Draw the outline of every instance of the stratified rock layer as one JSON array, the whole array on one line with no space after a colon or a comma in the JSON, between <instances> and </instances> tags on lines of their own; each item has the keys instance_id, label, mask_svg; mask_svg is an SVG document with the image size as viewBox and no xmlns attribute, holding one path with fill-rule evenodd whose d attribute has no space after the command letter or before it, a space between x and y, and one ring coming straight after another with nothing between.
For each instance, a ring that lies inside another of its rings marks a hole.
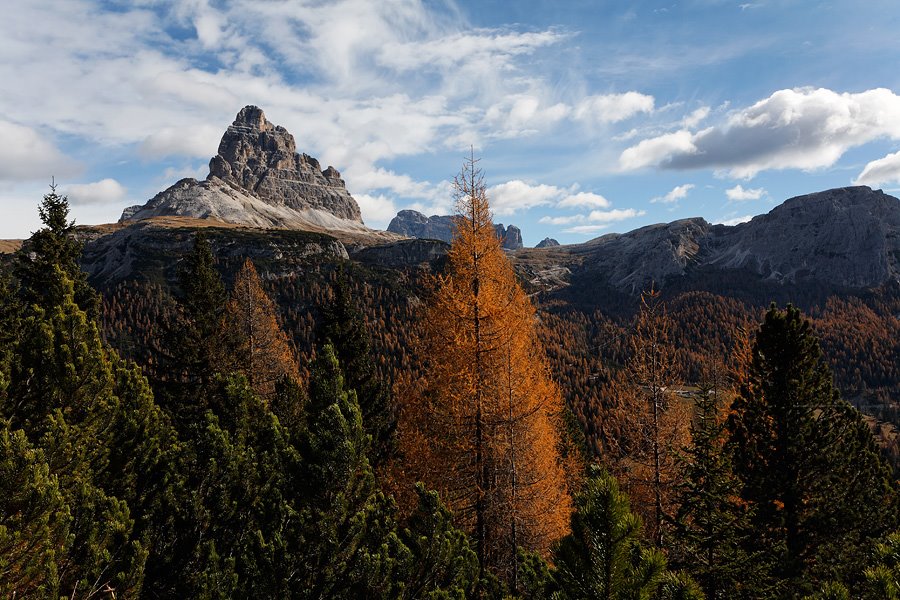
<instances>
[{"instance_id":1,"label":"stratified rock layer","mask_svg":"<svg viewBox=\"0 0 900 600\"><path fill-rule=\"evenodd\" d=\"M534 247L539 248L544 248L560 246L560 244L557 240L552 238L546 237Z\"/></svg>"},{"instance_id":2,"label":"stratified rock layer","mask_svg":"<svg viewBox=\"0 0 900 600\"><path fill-rule=\"evenodd\" d=\"M347 190L337 170L330 166L322 172L317 160L305 154L297 154L294 137L282 127L272 125L259 107L247 106L241 110L221 139L217 155L210 160L210 172L205 181L183 179L155 196L142 207L125 209L121 221L136 221L162 216L180 216L196 218L209 218L253 227L349 231L367 231L362 221L359 206Z\"/></svg>"}]
</instances>

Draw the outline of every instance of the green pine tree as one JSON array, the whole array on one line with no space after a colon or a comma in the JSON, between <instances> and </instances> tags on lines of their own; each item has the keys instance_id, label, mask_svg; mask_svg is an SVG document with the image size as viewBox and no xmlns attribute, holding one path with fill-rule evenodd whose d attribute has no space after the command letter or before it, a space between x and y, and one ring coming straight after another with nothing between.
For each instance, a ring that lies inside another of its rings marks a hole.
<instances>
[{"instance_id":1,"label":"green pine tree","mask_svg":"<svg viewBox=\"0 0 900 600\"><path fill-rule=\"evenodd\" d=\"M742 497L751 504L753 532L748 551L769 553L772 559L772 576L784 584L782 596L799 596L828 581L851 581L860 577L867 545L897 525L897 493L869 430L858 411L840 398L809 323L794 306L781 311L772 305L754 341L748 377L732 407L728 425L734 471L742 483Z\"/></svg>"},{"instance_id":2,"label":"green pine tree","mask_svg":"<svg viewBox=\"0 0 900 600\"><path fill-rule=\"evenodd\" d=\"M19 338L16 342L6 399L0 409L12 428L22 430L33 445L40 450L69 508L72 518L70 533L72 540L66 552L57 557L59 588L65 596L86 597L107 587L119 594L133 593L140 589L147 551L128 505L129 498L116 497L116 491L123 492L127 481L153 480L155 476L149 472L130 470L134 464L120 460L124 453L149 452L141 461L154 461L152 450L135 437L121 447L117 447L115 426L123 420L153 420L147 413L123 415L121 398L117 394L113 365L117 358L104 347L95 322L76 304L72 282L58 266L52 268L53 279L47 277L48 292L57 300L47 308L32 303L25 311ZM146 433L153 437L158 433L155 427Z\"/></svg>"},{"instance_id":3,"label":"green pine tree","mask_svg":"<svg viewBox=\"0 0 900 600\"><path fill-rule=\"evenodd\" d=\"M160 358L162 368L154 385L159 401L173 414L177 416L176 420L182 428L202 418L215 372L214 364L221 341L220 330L227 297L224 285L216 268L211 245L203 231L196 231L192 251L185 255L178 273L180 293L178 299L181 312L165 333L165 347Z\"/></svg>"},{"instance_id":4,"label":"green pine tree","mask_svg":"<svg viewBox=\"0 0 900 600\"><path fill-rule=\"evenodd\" d=\"M678 512L675 518L673 548L670 557L673 564L690 572L700 585L708 600L750 598L759 597L763 588L759 554L750 554L745 550L746 542L752 534L747 508L740 498L740 483L732 472L729 457L723 448L726 436L725 422L722 416L719 385L702 384L695 397L695 416L691 426L691 444L684 453L677 493Z\"/></svg>"},{"instance_id":5,"label":"green pine tree","mask_svg":"<svg viewBox=\"0 0 900 600\"><path fill-rule=\"evenodd\" d=\"M306 414L306 428L300 446L304 462L304 485L309 491L303 515L305 527L302 549L306 568L301 581L308 597L357 597L374 594L382 597L390 587L381 578L390 577L399 543L392 531L392 503L376 490L374 478L367 456L370 440L363 426L362 416L354 390L345 390L343 377L333 346L324 345L313 363ZM381 575L373 579L372 572Z\"/></svg>"},{"instance_id":6,"label":"green pine tree","mask_svg":"<svg viewBox=\"0 0 900 600\"><path fill-rule=\"evenodd\" d=\"M571 533L562 539L554 550L553 559L555 566L554 577L559 588L556 597L564 600L589 599L611 600L616 599L650 599L664 579L666 565L664 556L656 549L645 549L640 545L641 523L639 517L632 513L626 496L620 490L615 478L606 473L595 470L584 483L583 490L575 499L576 510L571 519Z\"/></svg>"},{"instance_id":7,"label":"green pine tree","mask_svg":"<svg viewBox=\"0 0 900 600\"><path fill-rule=\"evenodd\" d=\"M83 245L74 236L75 221L68 221L69 207L67 197L58 195L55 184L51 184L51 191L44 196L38 211L44 227L33 233L16 254L14 272L20 283L20 290L26 304L35 303L44 306L51 306L62 301L55 281L54 268L60 268L73 283L75 302L93 320L99 316L99 296L88 283L86 274L79 268Z\"/></svg>"},{"instance_id":8,"label":"green pine tree","mask_svg":"<svg viewBox=\"0 0 900 600\"><path fill-rule=\"evenodd\" d=\"M437 492L427 491L423 484L417 484L418 505L400 536L409 554L402 572L404 585L403 598L467 598L472 596L478 577L478 560L466 534L454 526L451 512L442 503Z\"/></svg>"},{"instance_id":9,"label":"green pine tree","mask_svg":"<svg viewBox=\"0 0 900 600\"><path fill-rule=\"evenodd\" d=\"M10 431L8 422L2 421L0 425L0 597L42 598L57 600L60 596L60 568L73 542L70 532L72 517L67 500L59 488L57 477L52 473L40 449L34 448L22 430Z\"/></svg>"},{"instance_id":10,"label":"green pine tree","mask_svg":"<svg viewBox=\"0 0 900 600\"><path fill-rule=\"evenodd\" d=\"M341 271L333 288L334 296L333 301L321 307L322 319L318 334L320 346L329 343L333 346L346 381L346 388L355 390L362 414L364 429L371 439L370 461L376 467L384 463L396 451L395 431L397 425L390 385L378 377L375 364L372 358L371 338L362 314L352 301L346 274Z\"/></svg>"}]
</instances>

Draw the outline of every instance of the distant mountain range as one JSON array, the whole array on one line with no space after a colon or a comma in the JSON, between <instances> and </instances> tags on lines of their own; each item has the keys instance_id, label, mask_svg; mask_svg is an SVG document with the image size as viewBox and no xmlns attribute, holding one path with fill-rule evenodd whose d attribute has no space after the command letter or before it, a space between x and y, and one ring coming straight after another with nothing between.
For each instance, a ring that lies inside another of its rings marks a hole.
<instances>
[{"instance_id":1,"label":"distant mountain range","mask_svg":"<svg viewBox=\"0 0 900 600\"><path fill-rule=\"evenodd\" d=\"M390 221L387 231L414 238L439 240L450 243L454 234L454 217L449 215L445 216L435 215L428 217L416 210L402 210ZM523 247L521 231L517 226L513 225L506 227L502 224L494 224L496 232L501 241L504 249L515 250Z\"/></svg>"},{"instance_id":2,"label":"distant mountain range","mask_svg":"<svg viewBox=\"0 0 900 600\"><path fill-rule=\"evenodd\" d=\"M581 244L561 245L548 237L533 249L522 248L521 230L513 225L496 225L497 232L523 276L541 290L567 289L589 303L592 295L609 293L633 297L650 286L679 290L704 289L718 293L794 288L869 289L900 281L900 199L862 186L835 189L792 198L767 213L737 226L713 225L699 217L643 227L625 234L608 234ZM118 225L81 228L88 245L85 259L90 272L127 278L140 254L165 245L160 229L206 227L241 228L241 243L256 245L253 231L292 230L326 235L335 243L316 238L315 245L335 255L396 268L433 260L445 253L453 232L452 216L428 216L404 209L392 220L387 232L370 229L363 224L359 207L334 167L323 169L314 157L297 153L293 136L285 128L271 124L257 106L244 107L224 133L205 180L182 179L144 204L126 209ZM268 245L273 256L300 254L303 236L269 236L258 241ZM286 248L276 247L284 239Z\"/></svg>"},{"instance_id":3,"label":"distant mountain range","mask_svg":"<svg viewBox=\"0 0 900 600\"><path fill-rule=\"evenodd\" d=\"M606 289L632 296L647 288L704 289L728 295L732 292L754 288L817 288L859 290L900 282L900 200L881 191L861 186L835 189L792 198L767 213L735 226L712 225L700 217L647 226L624 234L608 234L582 244L519 251L515 259L536 281L541 279L541 268L554 270L553 280L559 285L559 268L569 271L563 281L585 291Z\"/></svg>"}]
</instances>

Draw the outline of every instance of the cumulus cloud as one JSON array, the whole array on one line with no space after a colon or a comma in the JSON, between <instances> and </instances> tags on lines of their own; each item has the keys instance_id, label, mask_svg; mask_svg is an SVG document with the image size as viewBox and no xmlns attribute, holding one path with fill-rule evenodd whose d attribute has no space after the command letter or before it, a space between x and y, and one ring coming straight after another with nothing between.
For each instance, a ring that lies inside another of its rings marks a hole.
<instances>
[{"instance_id":1,"label":"cumulus cloud","mask_svg":"<svg viewBox=\"0 0 900 600\"><path fill-rule=\"evenodd\" d=\"M66 187L63 192L68 198L70 202L73 206L85 205L114 204L122 202L127 197L127 189L114 179L108 178L96 182L83 184L73 184Z\"/></svg>"},{"instance_id":2,"label":"cumulus cloud","mask_svg":"<svg viewBox=\"0 0 900 600\"><path fill-rule=\"evenodd\" d=\"M494 213L498 215L509 215L521 210L527 210L534 207L555 204L566 191L555 186L544 184L530 184L520 180L512 180L492 187L487 190Z\"/></svg>"},{"instance_id":3,"label":"cumulus cloud","mask_svg":"<svg viewBox=\"0 0 900 600\"><path fill-rule=\"evenodd\" d=\"M551 105L544 104L538 97L530 95L516 95L502 100L488 108L485 114L486 121L499 130L498 137L515 137L536 132L557 123L568 116L571 110L569 106L562 103L555 103Z\"/></svg>"},{"instance_id":4,"label":"cumulus cloud","mask_svg":"<svg viewBox=\"0 0 900 600\"><path fill-rule=\"evenodd\" d=\"M382 194L376 196L367 194L358 194L354 196L360 207L364 220L370 227L375 226L384 228L397 213L397 209L394 200Z\"/></svg>"},{"instance_id":5,"label":"cumulus cloud","mask_svg":"<svg viewBox=\"0 0 900 600\"><path fill-rule=\"evenodd\" d=\"M628 148L620 154L619 165L622 170L634 170L670 161L673 156L686 156L699 151L694 143L692 134L686 130L679 131L640 141L637 145Z\"/></svg>"},{"instance_id":6,"label":"cumulus cloud","mask_svg":"<svg viewBox=\"0 0 900 600\"><path fill-rule=\"evenodd\" d=\"M690 190L694 188L695 184L684 184L675 187L669 192L663 196L656 197L651 199L651 203L655 203L672 204L677 202L682 199L686 198Z\"/></svg>"},{"instance_id":7,"label":"cumulus cloud","mask_svg":"<svg viewBox=\"0 0 900 600\"><path fill-rule=\"evenodd\" d=\"M628 209L594 210L587 214L582 214L563 216L544 216L538 222L559 226L568 225L574 225L562 231L568 233L589 234L608 228L612 223L622 221L644 215L644 210ZM580 225L573 224L580 223Z\"/></svg>"},{"instance_id":8,"label":"cumulus cloud","mask_svg":"<svg viewBox=\"0 0 900 600\"><path fill-rule=\"evenodd\" d=\"M831 166L849 149L879 138L900 139L900 97L886 89L873 89L858 93L839 93L826 89L799 88L781 90L749 107L732 112L724 123L692 133L687 129L644 140L622 152L619 163L623 171L653 166L675 170L709 168L718 169L733 177L750 178L763 170L792 168L808 170Z\"/></svg>"},{"instance_id":9,"label":"cumulus cloud","mask_svg":"<svg viewBox=\"0 0 900 600\"><path fill-rule=\"evenodd\" d=\"M223 130L222 126L200 125L195 127L175 128L167 127L155 132L144 139L139 148L139 152L142 157L150 159L172 156L183 156L197 158L207 158L216 154L217 146Z\"/></svg>"},{"instance_id":10,"label":"cumulus cloud","mask_svg":"<svg viewBox=\"0 0 900 600\"><path fill-rule=\"evenodd\" d=\"M745 189L739 184L734 187L726 190L726 195L729 200L734 201L745 201L758 200L767 195L767 191L762 188Z\"/></svg>"},{"instance_id":11,"label":"cumulus cloud","mask_svg":"<svg viewBox=\"0 0 900 600\"><path fill-rule=\"evenodd\" d=\"M857 185L865 185L876 187L889 183L893 183L900 182L900 152L896 152L879 159L867 163L859 175L854 182Z\"/></svg>"},{"instance_id":12,"label":"cumulus cloud","mask_svg":"<svg viewBox=\"0 0 900 600\"><path fill-rule=\"evenodd\" d=\"M696 127L701 122L707 118L710 113L710 107L706 106L702 106L691 113L684 118L681 123L682 127L690 129Z\"/></svg>"},{"instance_id":13,"label":"cumulus cloud","mask_svg":"<svg viewBox=\"0 0 900 600\"><path fill-rule=\"evenodd\" d=\"M579 102L575 108L574 115L576 119L598 123L614 123L626 120L640 113L650 113L654 110L655 97L632 91L621 94L593 95L585 98Z\"/></svg>"},{"instance_id":14,"label":"cumulus cloud","mask_svg":"<svg viewBox=\"0 0 900 600\"><path fill-rule=\"evenodd\" d=\"M611 204L606 198L599 194L592 192L577 191L579 187L577 183L566 188L545 184L534 184L525 182L521 180L512 180L492 187L487 190L491 203L492 208L497 215L509 215L522 210L526 210L540 206L553 206L557 208L608 208Z\"/></svg>"},{"instance_id":15,"label":"cumulus cloud","mask_svg":"<svg viewBox=\"0 0 900 600\"><path fill-rule=\"evenodd\" d=\"M564 208L587 207L606 208L610 207L611 203L604 196L591 192L578 192L565 197L557 203L557 207Z\"/></svg>"},{"instance_id":16,"label":"cumulus cloud","mask_svg":"<svg viewBox=\"0 0 900 600\"><path fill-rule=\"evenodd\" d=\"M77 169L75 162L65 156L43 135L31 128L0 119L0 181L24 181L42 179L49 181L51 176L64 176L73 174Z\"/></svg>"}]
</instances>

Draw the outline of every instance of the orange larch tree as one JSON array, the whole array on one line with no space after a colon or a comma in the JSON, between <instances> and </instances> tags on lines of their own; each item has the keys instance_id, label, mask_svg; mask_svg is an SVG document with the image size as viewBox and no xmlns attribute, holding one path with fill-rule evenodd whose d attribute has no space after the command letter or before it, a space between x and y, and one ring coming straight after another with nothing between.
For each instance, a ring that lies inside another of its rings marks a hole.
<instances>
[{"instance_id":1,"label":"orange larch tree","mask_svg":"<svg viewBox=\"0 0 900 600\"><path fill-rule=\"evenodd\" d=\"M646 523L648 536L657 547L662 547L665 527L674 513L678 453L688 444L691 409L690 402L676 394L677 369L676 346L671 338L672 322L657 290L642 293L640 310L636 316L628 343L630 356L625 367L618 375L611 391L614 397L606 401L605 424L613 439L607 441L608 455L604 457L632 500L635 510Z\"/></svg>"},{"instance_id":2,"label":"orange larch tree","mask_svg":"<svg viewBox=\"0 0 900 600\"><path fill-rule=\"evenodd\" d=\"M298 367L286 335L278 323L274 304L263 289L257 272L251 260L247 259L237 274L232 292L224 316L221 354L218 363L221 371L235 371L245 374L252 388L262 397L269 399L274 395L277 382L285 377L295 381L299 379Z\"/></svg>"},{"instance_id":3,"label":"orange larch tree","mask_svg":"<svg viewBox=\"0 0 900 600\"><path fill-rule=\"evenodd\" d=\"M548 555L551 544L567 532L571 503L559 450L563 405L560 392L550 378L544 352L537 337L535 311L520 285L495 233L481 172L472 156L454 181L458 216L445 274L434 277L432 292L423 315L418 350L425 366L425 377L416 386L417 392L409 395L401 417L401 441L411 474L440 491L457 518L474 536L480 567L516 584L518 568L516 554L518 547Z\"/></svg>"}]
</instances>

